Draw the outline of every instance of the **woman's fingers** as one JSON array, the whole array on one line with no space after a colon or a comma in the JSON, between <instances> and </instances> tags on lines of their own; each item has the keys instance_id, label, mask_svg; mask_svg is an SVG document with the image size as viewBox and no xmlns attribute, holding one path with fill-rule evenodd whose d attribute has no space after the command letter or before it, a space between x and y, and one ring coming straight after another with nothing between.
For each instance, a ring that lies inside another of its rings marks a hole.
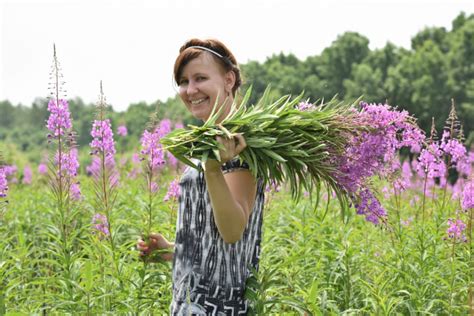
<instances>
[{"instance_id":1,"label":"woman's fingers","mask_svg":"<svg viewBox=\"0 0 474 316\"><path fill-rule=\"evenodd\" d=\"M247 146L244 136L241 134L235 134L230 138L225 138L220 136L216 136L216 140L225 148L220 150L221 158L221 162L225 162L233 158L245 149Z\"/></svg>"},{"instance_id":2,"label":"woman's fingers","mask_svg":"<svg viewBox=\"0 0 474 316\"><path fill-rule=\"evenodd\" d=\"M235 148L236 153L238 154L244 150L247 146L245 139L242 134L235 134L234 138L237 139L237 144Z\"/></svg>"}]
</instances>

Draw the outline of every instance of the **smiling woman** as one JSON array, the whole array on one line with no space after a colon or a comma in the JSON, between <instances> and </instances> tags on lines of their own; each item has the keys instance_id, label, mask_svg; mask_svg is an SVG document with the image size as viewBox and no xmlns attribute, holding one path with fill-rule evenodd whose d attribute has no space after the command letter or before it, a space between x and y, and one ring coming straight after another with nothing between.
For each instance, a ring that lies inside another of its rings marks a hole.
<instances>
[{"instance_id":1,"label":"smiling woman","mask_svg":"<svg viewBox=\"0 0 474 316\"><path fill-rule=\"evenodd\" d=\"M240 71L234 56L222 43L216 40L212 40L202 41L194 39L187 42L180 50L180 54L175 62L174 73L175 80L179 86L179 93L181 98L192 114L199 119L206 120L209 116L215 103L228 108L224 111L223 116L227 114L236 92L241 84Z\"/></svg>"},{"instance_id":2,"label":"smiling woman","mask_svg":"<svg viewBox=\"0 0 474 316\"><path fill-rule=\"evenodd\" d=\"M180 181L181 194L179 204L175 244L169 242L160 234L152 234L147 242L139 240L138 247L144 257L157 249L169 249L169 253L162 255L162 260L173 260L173 298L170 308L171 315L247 315L249 303L244 296L246 282L252 269L258 269L261 237L262 215L264 200L264 189L262 180L253 178L247 163L239 161L238 156L247 146L243 135L238 134L230 138L216 138L222 145L219 161L208 159L204 166L199 165L198 170L187 168ZM221 122L230 111L237 90L241 84L240 71L234 56L222 43L216 40L204 40L192 39L182 46L174 68L174 74L182 101L193 116L204 121L208 119L214 107L218 110L222 109L221 115L216 122Z\"/></svg>"}]
</instances>

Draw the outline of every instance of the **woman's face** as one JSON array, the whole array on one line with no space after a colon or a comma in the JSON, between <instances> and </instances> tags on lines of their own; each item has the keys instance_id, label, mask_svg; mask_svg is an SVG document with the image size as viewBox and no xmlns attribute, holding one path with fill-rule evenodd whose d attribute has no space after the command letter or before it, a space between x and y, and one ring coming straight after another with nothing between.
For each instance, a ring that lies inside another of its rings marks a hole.
<instances>
[{"instance_id":1,"label":"woman's face","mask_svg":"<svg viewBox=\"0 0 474 316\"><path fill-rule=\"evenodd\" d=\"M193 116L204 121L208 119L217 100L218 102L216 112L223 106L227 107L221 116L221 118L228 114L231 105L233 101L232 94L227 92L231 90L235 81L235 77L233 72L224 73L222 67L214 61L213 57L207 52L203 52L197 58L193 59L183 68L181 76L178 81L179 87L179 94L184 103Z\"/></svg>"}]
</instances>

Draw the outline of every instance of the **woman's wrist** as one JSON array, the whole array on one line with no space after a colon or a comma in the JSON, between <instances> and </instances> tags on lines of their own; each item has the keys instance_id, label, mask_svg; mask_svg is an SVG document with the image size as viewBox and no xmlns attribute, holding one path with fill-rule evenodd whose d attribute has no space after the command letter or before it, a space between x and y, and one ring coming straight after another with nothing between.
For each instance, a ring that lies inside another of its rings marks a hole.
<instances>
[{"instance_id":1,"label":"woman's wrist","mask_svg":"<svg viewBox=\"0 0 474 316\"><path fill-rule=\"evenodd\" d=\"M205 172L208 173L216 173L221 171L221 164L219 161L212 159L210 159L205 162Z\"/></svg>"},{"instance_id":2,"label":"woman's wrist","mask_svg":"<svg viewBox=\"0 0 474 316\"><path fill-rule=\"evenodd\" d=\"M167 246L168 251L164 253L160 254L162 259L166 261L172 261L174 256L174 250L175 244L171 242L168 242L168 248Z\"/></svg>"}]
</instances>

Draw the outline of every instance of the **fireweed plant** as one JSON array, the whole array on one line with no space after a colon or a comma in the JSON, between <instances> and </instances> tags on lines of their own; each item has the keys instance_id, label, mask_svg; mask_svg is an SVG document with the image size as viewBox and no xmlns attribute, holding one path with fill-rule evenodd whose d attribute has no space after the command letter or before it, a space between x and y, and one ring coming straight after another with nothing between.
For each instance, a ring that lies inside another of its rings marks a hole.
<instances>
[{"instance_id":1,"label":"fireweed plant","mask_svg":"<svg viewBox=\"0 0 474 316\"><path fill-rule=\"evenodd\" d=\"M0 154L0 220L2 219L8 203L7 197L8 193L8 183L4 167L3 159L1 153Z\"/></svg>"},{"instance_id":2,"label":"fireweed plant","mask_svg":"<svg viewBox=\"0 0 474 316\"><path fill-rule=\"evenodd\" d=\"M33 176L31 167L28 165L26 166L25 166L23 170L23 174L22 183L26 185L30 185L32 182L32 176Z\"/></svg>"},{"instance_id":3,"label":"fireweed plant","mask_svg":"<svg viewBox=\"0 0 474 316\"><path fill-rule=\"evenodd\" d=\"M74 254L77 250L74 241L79 231L75 229L79 210L75 202L76 197L80 194L79 184L76 178L79 164L75 147L75 135L72 129L72 120L66 96L61 69L54 46L53 62L50 75L50 97L47 108L50 114L46 123L49 132L47 136L48 142L54 154L49 159L48 183L54 202L53 224L49 228L49 237L56 246L51 252L61 264L61 271L55 271L55 265L46 268L54 270L46 273L58 273L58 283L60 287L66 287L62 290L70 302L74 302L74 283L73 266L77 258Z\"/></svg>"},{"instance_id":4,"label":"fireweed plant","mask_svg":"<svg viewBox=\"0 0 474 316\"><path fill-rule=\"evenodd\" d=\"M461 178L469 176L470 170L470 165L468 161L467 150L463 144L464 138L463 131L456 112L454 100L452 100L451 110L446 121L439 147L442 151L444 155L444 161L446 166L446 170L444 176L440 181L442 185L443 191L442 203L441 207L444 208L446 204L446 200L450 171L454 169Z\"/></svg>"},{"instance_id":5,"label":"fireweed plant","mask_svg":"<svg viewBox=\"0 0 474 316\"><path fill-rule=\"evenodd\" d=\"M442 210L446 209L446 200L450 179L453 175L457 175L457 184L462 185L471 172L471 165L467 154L467 150L463 144L464 137L462 127L457 116L453 100L452 106L444 127L441 139L438 140L436 128L433 121L429 138L418 157L416 167L419 176L423 178L422 223L424 223L425 214L427 206L426 197L431 196L432 200L432 204ZM437 186L442 190L441 204L437 202L438 197ZM449 226L453 226L458 221L454 220ZM451 209L449 209L447 216L451 216Z\"/></svg>"},{"instance_id":6,"label":"fireweed plant","mask_svg":"<svg viewBox=\"0 0 474 316\"><path fill-rule=\"evenodd\" d=\"M117 190L119 183L119 174L116 168L115 161L115 143L110 120L105 118L107 105L101 82L100 83L100 93L97 108L96 119L94 120L90 134L93 138L90 145L93 162L93 167L90 171L92 175L94 188L95 198L94 200L96 213L94 216L95 223L100 219L100 225L107 227L94 230L101 239L106 239L109 243L113 262L115 266L117 275L120 276L120 270L117 257L117 253L112 224L112 216L115 203L117 196Z\"/></svg>"},{"instance_id":7,"label":"fireweed plant","mask_svg":"<svg viewBox=\"0 0 474 316\"><path fill-rule=\"evenodd\" d=\"M170 223L172 226L175 216L175 212L176 202L178 201L180 194L179 179L175 179L170 182L167 193L164 197L163 201L167 203L168 203L170 216Z\"/></svg>"},{"instance_id":8,"label":"fireweed plant","mask_svg":"<svg viewBox=\"0 0 474 316\"><path fill-rule=\"evenodd\" d=\"M4 168L4 164L1 151L0 154L0 225L3 225L3 218L8 202L7 198L8 190L8 182ZM6 310L4 300L5 302L5 293L4 295L5 287L5 283L6 283L3 279L0 283L0 314L6 314ZM4 280L4 273L5 275L4 269L0 268L0 275ZM3 254L0 258L3 259Z\"/></svg>"},{"instance_id":9,"label":"fireweed plant","mask_svg":"<svg viewBox=\"0 0 474 316\"><path fill-rule=\"evenodd\" d=\"M156 205L155 201L160 189L160 176L166 161L159 139L171 131L171 121L166 119L159 121L157 114L157 110L150 115L148 124L141 137L141 148L138 156L141 163L141 173L145 181L142 191L146 193L145 202L145 221L146 225L141 237L142 240L149 241L149 235L155 230L153 220L156 215L155 209ZM143 258L143 267L138 270L140 278L138 284L137 299L138 301L136 314L140 313L142 301L144 297L143 293L147 284L147 279L146 281L148 262L159 261L160 251L155 251L152 255ZM163 231L167 229L161 224L158 231Z\"/></svg>"},{"instance_id":10,"label":"fireweed plant","mask_svg":"<svg viewBox=\"0 0 474 316\"><path fill-rule=\"evenodd\" d=\"M355 206L358 214L364 215L367 220L375 224L385 222L386 213L371 188L370 178L374 176L384 176L393 171L390 167L399 149L406 146L419 146L424 136L415 123L414 119L405 111L398 111L387 105L370 105L362 102L358 108L352 104L344 104L334 100L316 105L301 101L301 95L295 98L283 97L274 102L270 102L268 88L256 105L246 106L252 89L248 89L240 105L233 104L230 114L219 124L215 124L222 111L215 111L215 107L209 119L201 126L192 126L187 130L175 130L161 140L165 147L178 159L188 165L197 168L190 158L200 159L203 163L208 159L220 159L216 136L230 137L235 133L243 133L248 146L239 157L248 163L253 174L262 178L267 185L272 181L277 185L288 181L293 199L299 200L303 191L307 191L311 197L315 188L318 196L322 185L335 194L345 211L347 204Z\"/></svg>"},{"instance_id":11,"label":"fireweed plant","mask_svg":"<svg viewBox=\"0 0 474 316\"><path fill-rule=\"evenodd\" d=\"M147 238L152 231L153 223L153 218L154 200L158 191L159 185L159 172L165 163L164 156L161 144L159 142L160 138L163 136L157 116L155 111L150 117L147 129L145 129L141 137L141 142L140 159L142 162L142 174L145 180L145 191L147 195L146 214L146 230L143 237Z\"/></svg>"},{"instance_id":12,"label":"fireweed plant","mask_svg":"<svg viewBox=\"0 0 474 316\"><path fill-rule=\"evenodd\" d=\"M469 257L469 263L468 268L471 276L474 275L474 266L473 247L472 232L473 228L474 212L474 174L472 174L469 180L464 187L462 195L461 205L462 209L467 217L467 229L465 233L467 238ZM470 309L472 311L474 311L474 305L473 307L474 299L474 294L473 290L474 285L471 277L471 282L469 284L469 292L468 297Z\"/></svg>"}]
</instances>

